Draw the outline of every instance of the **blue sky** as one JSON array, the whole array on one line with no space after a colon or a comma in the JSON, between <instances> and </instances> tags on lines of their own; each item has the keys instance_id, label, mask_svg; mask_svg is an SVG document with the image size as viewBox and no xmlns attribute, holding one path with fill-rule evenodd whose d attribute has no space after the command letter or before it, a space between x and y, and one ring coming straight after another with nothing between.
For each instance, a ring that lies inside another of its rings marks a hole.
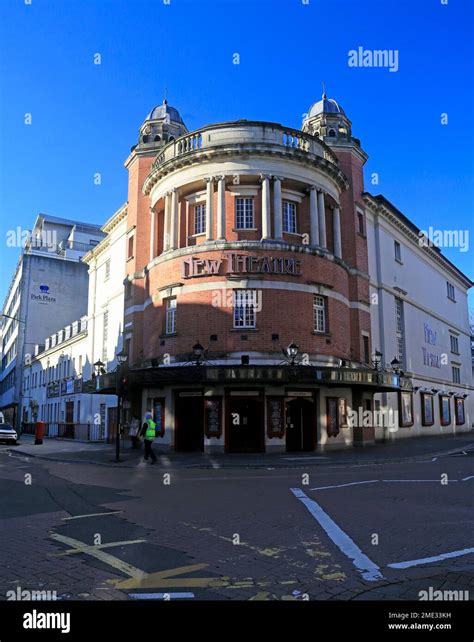
<instances>
[{"instance_id":1,"label":"blue sky","mask_svg":"<svg viewBox=\"0 0 474 642\"><path fill-rule=\"evenodd\" d=\"M1 301L20 252L5 245L6 233L18 225L30 229L38 212L102 223L127 199L127 178L123 163L136 139L139 126L150 109L162 101L166 86L168 102L179 109L190 131L205 124L242 118L269 120L299 128L303 114L320 96L323 79L329 96L341 103L370 158L366 166L366 190L383 194L421 228L469 229L474 243L473 214L473 4L470 0L448 0L447 7L437 0L308 0L219 0L143 0L30 0L0 0L0 173ZM367 49L398 49L400 70L348 67L348 51L361 46ZM444 253L474 280L473 255L448 247ZM380 184L372 187L368 179L373 171L379 174ZM101 53L102 65L93 65L94 53ZM32 125L24 125L24 113L32 113ZM240 53L240 65L231 64L233 53ZM448 126L440 125L442 112L448 113ZM94 185L94 173L102 174L102 185Z\"/></svg>"}]
</instances>

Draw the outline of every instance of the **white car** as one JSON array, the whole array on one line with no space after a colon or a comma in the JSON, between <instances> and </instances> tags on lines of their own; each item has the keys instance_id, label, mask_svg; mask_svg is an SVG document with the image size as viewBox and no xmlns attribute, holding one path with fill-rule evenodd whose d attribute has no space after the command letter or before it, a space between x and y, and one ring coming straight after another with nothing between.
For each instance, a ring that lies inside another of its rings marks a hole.
<instances>
[{"instance_id":1,"label":"white car","mask_svg":"<svg viewBox=\"0 0 474 642\"><path fill-rule=\"evenodd\" d=\"M0 442L4 442L10 444L16 445L17 443L18 437L17 433L13 427L9 424L5 423L0 423Z\"/></svg>"}]
</instances>

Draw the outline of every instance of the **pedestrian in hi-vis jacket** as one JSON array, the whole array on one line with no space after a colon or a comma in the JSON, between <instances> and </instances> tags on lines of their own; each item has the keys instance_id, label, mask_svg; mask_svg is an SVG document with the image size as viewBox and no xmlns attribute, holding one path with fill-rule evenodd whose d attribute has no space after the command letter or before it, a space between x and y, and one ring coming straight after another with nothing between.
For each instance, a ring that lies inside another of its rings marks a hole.
<instances>
[{"instance_id":1,"label":"pedestrian in hi-vis jacket","mask_svg":"<svg viewBox=\"0 0 474 642\"><path fill-rule=\"evenodd\" d=\"M157 458L152 448L153 442L156 436L156 425L152 418L152 414L148 411L145 415L145 420L142 426L141 431L141 435L144 440L144 460L147 461L150 456L151 458L151 463L155 465Z\"/></svg>"}]
</instances>

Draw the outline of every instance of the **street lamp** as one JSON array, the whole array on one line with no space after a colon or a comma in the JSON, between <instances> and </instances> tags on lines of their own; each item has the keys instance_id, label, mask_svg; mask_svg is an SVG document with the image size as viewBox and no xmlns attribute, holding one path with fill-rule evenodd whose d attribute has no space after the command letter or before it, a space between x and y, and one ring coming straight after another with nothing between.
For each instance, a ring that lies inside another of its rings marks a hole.
<instances>
[{"instance_id":1,"label":"street lamp","mask_svg":"<svg viewBox=\"0 0 474 642\"><path fill-rule=\"evenodd\" d=\"M116 452L115 461L120 463L120 442L122 422L123 402L123 398L122 400L124 390L123 371L128 356L126 352L123 350L115 354L116 355L118 366L116 372L116 392L118 400L117 409L117 419L116 442Z\"/></svg>"},{"instance_id":2,"label":"street lamp","mask_svg":"<svg viewBox=\"0 0 474 642\"><path fill-rule=\"evenodd\" d=\"M380 351L376 350L374 354L374 358L372 362L373 369L377 371L377 372L381 370L381 364L383 355Z\"/></svg>"},{"instance_id":3,"label":"street lamp","mask_svg":"<svg viewBox=\"0 0 474 642\"><path fill-rule=\"evenodd\" d=\"M285 356L285 359L290 362L290 366L294 366L296 363L296 358L300 349L298 345L293 341L285 348L282 348L282 351Z\"/></svg>"},{"instance_id":4,"label":"street lamp","mask_svg":"<svg viewBox=\"0 0 474 642\"><path fill-rule=\"evenodd\" d=\"M194 345L192 349L193 350L193 354L196 362L196 365L200 365L202 359L204 354L205 348L200 344L199 339Z\"/></svg>"},{"instance_id":5,"label":"street lamp","mask_svg":"<svg viewBox=\"0 0 474 642\"><path fill-rule=\"evenodd\" d=\"M293 341L287 346L286 350L286 354L287 356L290 360L290 365L295 365L295 362L298 355L299 350L299 346Z\"/></svg>"},{"instance_id":6,"label":"street lamp","mask_svg":"<svg viewBox=\"0 0 474 642\"><path fill-rule=\"evenodd\" d=\"M93 364L93 365L96 370L96 372L92 374L94 375L97 376L104 374L105 374L105 365L100 359Z\"/></svg>"},{"instance_id":7,"label":"street lamp","mask_svg":"<svg viewBox=\"0 0 474 642\"><path fill-rule=\"evenodd\" d=\"M395 357L391 362L390 364L395 374L399 374L401 362Z\"/></svg>"}]
</instances>

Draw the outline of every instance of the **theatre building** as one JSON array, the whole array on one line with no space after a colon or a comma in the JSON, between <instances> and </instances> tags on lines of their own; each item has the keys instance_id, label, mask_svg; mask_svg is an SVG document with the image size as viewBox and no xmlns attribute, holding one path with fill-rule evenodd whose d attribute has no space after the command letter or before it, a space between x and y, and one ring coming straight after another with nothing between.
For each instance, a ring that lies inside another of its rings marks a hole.
<instances>
[{"instance_id":1,"label":"theatre building","mask_svg":"<svg viewBox=\"0 0 474 642\"><path fill-rule=\"evenodd\" d=\"M368 240L363 170L367 157L341 106L325 96L310 108L300 131L271 122L241 120L210 125L189 133L178 111L165 102L151 111L140 128L139 139L125 163L129 173L127 217L123 340L128 357L127 394L132 410L142 415L149 409L164 432L158 445L176 451L236 452L309 451L374 442L376 428L348 421L352 411L373 411L375 394L397 398L403 391L412 394L412 379L401 372L394 355L384 355L390 364L377 362L378 348L372 338ZM106 374L97 385L107 387Z\"/></svg>"}]
</instances>

